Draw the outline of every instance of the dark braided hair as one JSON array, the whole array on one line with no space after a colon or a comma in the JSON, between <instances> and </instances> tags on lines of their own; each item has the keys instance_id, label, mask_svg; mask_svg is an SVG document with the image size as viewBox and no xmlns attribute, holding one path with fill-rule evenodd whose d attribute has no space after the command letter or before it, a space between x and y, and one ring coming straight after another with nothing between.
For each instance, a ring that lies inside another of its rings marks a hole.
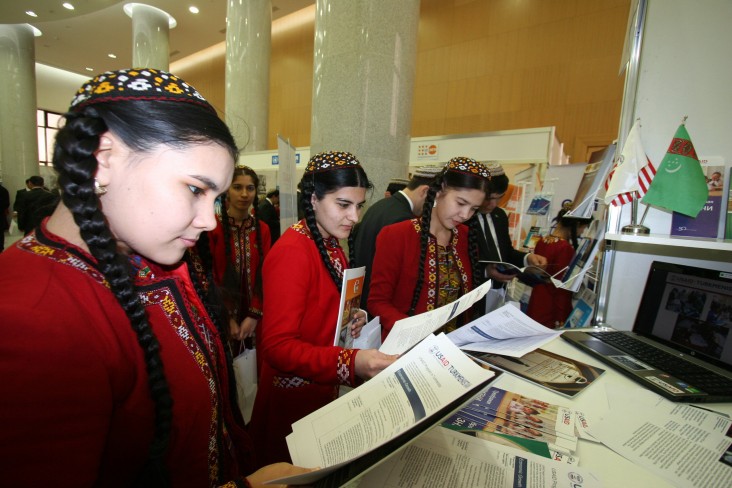
<instances>
[{"instance_id":1,"label":"dark braided hair","mask_svg":"<svg viewBox=\"0 0 732 488\"><path fill-rule=\"evenodd\" d=\"M424 278L424 269L430 237L430 227L435 200L438 191L443 191L448 188L459 189L476 189L488 192L490 180L477 174L469 174L465 172L450 168L452 162L463 158L453 158L438 176L433 180L428 189L420 219L420 253L418 273L411 304L407 315L413 315L416 310L420 295L422 291ZM468 219L469 232L468 237L468 244L471 269L476 269L478 261L478 237L480 230L479 226L469 221L475 219ZM478 286L480 278L473 275L473 286ZM475 164L481 164L472 160L468 160Z\"/></svg>"},{"instance_id":2,"label":"dark braided hair","mask_svg":"<svg viewBox=\"0 0 732 488\"><path fill-rule=\"evenodd\" d=\"M214 264L208 236L204 234L198 240L195 247L185 254L184 259L188 266L189 274L197 294L201 299L219 335L223 342L228 381L227 388L232 392L236 392L236 380L233 368L233 352L225 339L228 335L228 313L220 287L216 286L213 274ZM232 393L229 397L231 407L235 417L244 427L244 420L236 414L240 412L238 404L238 395Z\"/></svg>"},{"instance_id":3,"label":"dark braided hair","mask_svg":"<svg viewBox=\"0 0 732 488\"><path fill-rule=\"evenodd\" d=\"M350 153L320 153L312 157L300 183L301 191L301 201L305 221L317 247L323 263L326 267L338 290L341 290L342 278L331 263L322 235L318 229L316 217L311 200L314 195L319 201L327 195L345 187L355 187L369 189L373 187L360 163ZM335 154L351 158L349 164L343 166L333 167L327 170L308 170L319 157ZM353 266L354 257L353 234L352 231L348 238L349 252L349 266Z\"/></svg>"},{"instance_id":4,"label":"dark braided hair","mask_svg":"<svg viewBox=\"0 0 732 488\"><path fill-rule=\"evenodd\" d=\"M236 271L234 265L232 244L232 231L227 210L228 192L223 194L221 216L224 238L226 265L223 280L223 286L227 295L238 304L242 294L246 292L247 283L242 283L241 273ZM255 194L252 204L254 227L256 234L255 244L258 250L260 258L255 269L251 270L255 277L254 286L252 293L258 296L262 295L262 281L261 270L263 259L261 228L258 212L258 195L256 191L259 187L259 177L253 169L247 166L237 166L234 171L233 181L240 176L251 176L255 188ZM233 318L239 322L247 312L241 309L238 317ZM242 261L242 266L246 265Z\"/></svg>"},{"instance_id":5,"label":"dark braided hair","mask_svg":"<svg viewBox=\"0 0 732 488\"><path fill-rule=\"evenodd\" d=\"M146 152L162 144L177 148L182 148L197 144L214 142L228 149L235 160L237 152L236 145L227 127L212 110L196 103L182 103L178 101L144 100L118 100L87 105L65 115L66 125L58 131L54 150L53 165L58 174L58 184L62 191L62 201L72 214L81 236L109 284L111 290L127 315L143 352L148 376L148 382L154 406L155 429L146 464L139 476L136 486L164 486L170 483L164 463L172 424L172 399L160 355L160 345L150 326L132 279L132 271L127 257L117 251L117 242L106 222L99 200L94 191L94 184L98 163L94 153L99 147L101 135L107 131L114 133L134 152Z\"/></svg>"},{"instance_id":6,"label":"dark braided hair","mask_svg":"<svg viewBox=\"0 0 732 488\"><path fill-rule=\"evenodd\" d=\"M559 211L557 215L553 220L555 222L560 224L564 228L570 230L570 240L571 244L575 250L578 248L579 226L588 225L592 222L593 218L580 218L569 216L565 216L569 211L569 209L564 208Z\"/></svg>"}]
</instances>

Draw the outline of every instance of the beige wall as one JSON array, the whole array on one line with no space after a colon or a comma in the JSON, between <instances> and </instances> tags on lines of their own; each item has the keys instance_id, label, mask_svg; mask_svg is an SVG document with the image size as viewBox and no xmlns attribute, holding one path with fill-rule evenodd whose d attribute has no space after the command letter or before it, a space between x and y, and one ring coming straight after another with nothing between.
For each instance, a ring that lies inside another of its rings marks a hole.
<instances>
[{"instance_id":1,"label":"beige wall","mask_svg":"<svg viewBox=\"0 0 732 488\"><path fill-rule=\"evenodd\" d=\"M557 134L572 162L586 161L588 152L612 142L617 136L624 79L618 75L630 0L422 0L421 5L412 135L416 137L550 126L556 126ZM314 6L301 13L301 21L293 22L286 18L276 21L273 29L270 90L269 149L275 149L278 132L297 146L309 146L313 67ZM221 111L224 107L224 55L176 72L195 86Z\"/></svg>"}]
</instances>

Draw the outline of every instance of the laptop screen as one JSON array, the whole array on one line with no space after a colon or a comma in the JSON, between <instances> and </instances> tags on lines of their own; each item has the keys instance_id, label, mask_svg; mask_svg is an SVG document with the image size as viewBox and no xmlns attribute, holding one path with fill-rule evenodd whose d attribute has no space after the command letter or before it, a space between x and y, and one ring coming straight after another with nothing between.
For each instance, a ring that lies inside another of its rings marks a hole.
<instances>
[{"instance_id":1,"label":"laptop screen","mask_svg":"<svg viewBox=\"0 0 732 488\"><path fill-rule=\"evenodd\" d=\"M732 306L732 273L677 264L653 261L639 309L633 331L644 336L653 338L688 355L694 356L726 369L732 370Z\"/></svg>"}]
</instances>

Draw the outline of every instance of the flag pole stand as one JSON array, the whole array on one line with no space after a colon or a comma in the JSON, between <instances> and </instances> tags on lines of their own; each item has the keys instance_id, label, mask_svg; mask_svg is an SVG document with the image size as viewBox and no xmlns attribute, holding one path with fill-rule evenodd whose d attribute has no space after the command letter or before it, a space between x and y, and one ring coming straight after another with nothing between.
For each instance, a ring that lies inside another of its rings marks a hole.
<instances>
[{"instance_id":1,"label":"flag pole stand","mask_svg":"<svg viewBox=\"0 0 732 488\"><path fill-rule=\"evenodd\" d=\"M637 192L633 192L633 198L631 202L631 224L622 227L621 232L622 234L631 235L646 235L650 234L650 229L642 224L643 223L637 224L638 200L638 196Z\"/></svg>"}]
</instances>

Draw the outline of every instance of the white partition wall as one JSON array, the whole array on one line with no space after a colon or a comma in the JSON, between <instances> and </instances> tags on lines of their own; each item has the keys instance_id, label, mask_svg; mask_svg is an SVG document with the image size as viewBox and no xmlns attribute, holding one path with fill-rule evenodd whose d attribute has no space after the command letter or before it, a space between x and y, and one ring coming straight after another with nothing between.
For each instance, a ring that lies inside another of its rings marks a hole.
<instances>
[{"instance_id":1,"label":"white partition wall","mask_svg":"<svg viewBox=\"0 0 732 488\"><path fill-rule=\"evenodd\" d=\"M644 149L652 161L659 165L682 118L688 116L686 125L697 153L704 157L720 156L729 164L732 159L732 84L732 64L729 59L729 48L732 44L732 31L728 28L732 15L732 3L728 0L706 0L698 3L685 0L648 0L640 56L637 88L634 103L623 109L632 111L630 119L641 118ZM669 238L671 213L651 208L644 223L651 231L651 236L628 236L617 234L621 226L630 223L630 208L626 206L606 237L608 249L603 284L607 292L598 304L598 322L622 329L629 329L633 323L650 265L653 260L685 263L693 266L732 271L732 241ZM639 218L646 206L640 205Z\"/></svg>"}]
</instances>

